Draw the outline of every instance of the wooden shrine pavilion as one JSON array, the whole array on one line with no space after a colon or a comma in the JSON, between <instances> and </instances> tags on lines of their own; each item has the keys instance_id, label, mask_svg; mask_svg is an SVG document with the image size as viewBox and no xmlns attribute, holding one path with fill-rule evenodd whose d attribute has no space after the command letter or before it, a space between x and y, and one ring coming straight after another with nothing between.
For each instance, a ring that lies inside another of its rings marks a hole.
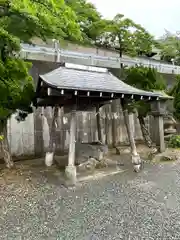
<instances>
[{"instance_id":1,"label":"wooden shrine pavilion","mask_svg":"<svg viewBox=\"0 0 180 240\"><path fill-rule=\"evenodd\" d=\"M36 93L36 99L35 103L36 107L54 106L63 107L66 113L71 113L69 149L68 162L65 171L67 177L75 183L76 179L75 154L76 128L76 111L92 111L106 104L110 101L117 99L121 100L122 107L124 108L124 116L129 140L131 148L132 160L135 171L139 171L141 164L141 159L137 152L134 137L131 130L131 124L130 117L133 113L129 113L126 109L127 104L133 101L152 101L156 107L156 117L158 112L160 112L160 103L165 102L164 96L159 93L147 92L128 85L113 75L106 69L101 69L93 67L72 65L65 64L55 70L40 76L37 84ZM160 147L164 147L163 142ZM162 121L158 122L162 125ZM160 117L162 113L157 116ZM158 129L161 129L160 125Z\"/></svg>"}]
</instances>

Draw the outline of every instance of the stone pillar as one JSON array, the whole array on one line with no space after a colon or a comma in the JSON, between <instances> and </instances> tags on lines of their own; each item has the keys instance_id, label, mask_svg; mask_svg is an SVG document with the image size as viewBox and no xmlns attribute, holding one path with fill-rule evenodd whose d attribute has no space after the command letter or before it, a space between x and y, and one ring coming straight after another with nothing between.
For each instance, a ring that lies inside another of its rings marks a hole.
<instances>
[{"instance_id":1,"label":"stone pillar","mask_svg":"<svg viewBox=\"0 0 180 240\"><path fill-rule=\"evenodd\" d=\"M164 152L166 147L165 148L164 133L164 120L163 116L158 116L157 120L158 124L159 135L160 147L160 152Z\"/></svg>"},{"instance_id":2,"label":"stone pillar","mask_svg":"<svg viewBox=\"0 0 180 240\"><path fill-rule=\"evenodd\" d=\"M152 113L153 119L151 128L153 139L153 140L158 147L159 145L159 150L160 152L164 152L165 150L164 130L164 116L166 113L166 102L164 101L154 101L152 104L152 110L151 115Z\"/></svg>"},{"instance_id":3,"label":"stone pillar","mask_svg":"<svg viewBox=\"0 0 180 240\"><path fill-rule=\"evenodd\" d=\"M66 166L65 173L67 178L70 183L70 184L75 185L76 183L76 174L75 157L75 147L76 129L76 110L72 110L71 114L70 129L69 149L68 161L68 165Z\"/></svg>"},{"instance_id":4,"label":"stone pillar","mask_svg":"<svg viewBox=\"0 0 180 240\"><path fill-rule=\"evenodd\" d=\"M126 127L129 140L130 144L131 151L131 155L133 166L135 172L139 172L140 171L142 162L140 157L138 153L137 152L137 148L136 148L134 136L133 131L134 128L133 123L134 125L133 117L133 113L129 113L127 109L125 109L125 106L123 100L122 103L124 118Z\"/></svg>"},{"instance_id":5,"label":"stone pillar","mask_svg":"<svg viewBox=\"0 0 180 240\"><path fill-rule=\"evenodd\" d=\"M154 115L156 116L153 116L152 126L151 131L152 131L153 141L156 145L157 146L159 147L159 151L162 152L166 151L165 150L164 132L164 121L163 116L159 115Z\"/></svg>"}]
</instances>

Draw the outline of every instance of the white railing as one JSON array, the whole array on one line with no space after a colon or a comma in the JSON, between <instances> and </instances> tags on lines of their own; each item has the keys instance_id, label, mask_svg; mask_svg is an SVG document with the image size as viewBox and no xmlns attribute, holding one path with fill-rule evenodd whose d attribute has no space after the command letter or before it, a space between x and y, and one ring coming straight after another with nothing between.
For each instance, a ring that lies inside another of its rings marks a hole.
<instances>
[{"instance_id":1,"label":"white railing","mask_svg":"<svg viewBox=\"0 0 180 240\"><path fill-rule=\"evenodd\" d=\"M119 68L121 63L128 66L133 66L137 64L142 64L142 65L151 67L156 68L158 72L169 74L180 74L180 66L178 66L150 59L140 58L131 58L127 56L123 56L121 59L118 57L108 57L92 54L82 53L74 51L70 51L61 49L57 49L49 47L46 47L35 45L22 44L22 49L20 53L21 57L25 59L34 60L54 61L72 63L78 64L89 65L100 67L113 68Z\"/></svg>"}]
</instances>

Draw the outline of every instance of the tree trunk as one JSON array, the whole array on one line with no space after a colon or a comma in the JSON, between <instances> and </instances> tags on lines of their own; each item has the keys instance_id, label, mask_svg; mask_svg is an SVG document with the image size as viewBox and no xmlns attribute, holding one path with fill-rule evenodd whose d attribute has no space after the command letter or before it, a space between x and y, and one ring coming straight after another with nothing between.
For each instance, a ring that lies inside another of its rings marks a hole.
<instances>
[{"instance_id":1,"label":"tree trunk","mask_svg":"<svg viewBox=\"0 0 180 240\"><path fill-rule=\"evenodd\" d=\"M7 136L7 121L1 121L0 126L0 135L2 135L3 140L0 140L0 147L1 153L7 168L12 168L14 165L10 152L9 144Z\"/></svg>"},{"instance_id":2,"label":"tree trunk","mask_svg":"<svg viewBox=\"0 0 180 240\"><path fill-rule=\"evenodd\" d=\"M150 134L145 124L144 118L143 117L139 115L140 116L138 116L141 129L143 137L145 141L145 142L149 148L153 148L153 143L151 139Z\"/></svg>"}]
</instances>

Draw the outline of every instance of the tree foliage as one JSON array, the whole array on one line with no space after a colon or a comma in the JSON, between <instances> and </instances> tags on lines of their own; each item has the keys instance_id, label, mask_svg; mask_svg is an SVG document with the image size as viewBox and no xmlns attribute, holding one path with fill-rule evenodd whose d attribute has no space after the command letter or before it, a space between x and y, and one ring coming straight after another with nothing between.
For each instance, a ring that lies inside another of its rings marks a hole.
<instances>
[{"instance_id":1,"label":"tree foliage","mask_svg":"<svg viewBox=\"0 0 180 240\"><path fill-rule=\"evenodd\" d=\"M166 32L163 37L162 36L160 40L159 38L159 46L161 50L161 59L168 62L174 63L179 65L180 63L180 38L179 34L173 34L167 31Z\"/></svg>"},{"instance_id":2,"label":"tree foliage","mask_svg":"<svg viewBox=\"0 0 180 240\"><path fill-rule=\"evenodd\" d=\"M104 19L93 4L88 2L85 0L79 0L75 1L71 0L66 0L67 5L71 7L76 13L83 37L83 41L86 43L93 44L100 47L113 48L119 51L120 55L124 54L128 54L132 56L141 55L151 52L152 48L155 43L153 36L146 31L142 26L136 23L132 19L127 18L122 14L118 14L111 20Z\"/></svg>"},{"instance_id":3,"label":"tree foliage","mask_svg":"<svg viewBox=\"0 0 180 240\"><path fill-rule=\"evenodd\" d=\"M63 0L0 0L0 136L4 136L0 143L6 164L9 168L13 165L10 157L7 138L7 120L12 114L18 111L19 115L18 119L21 120L25 118L28 113L32 111L32 106L31 106L34 95L33 79L29 74L29 70L31 66L30 62L26 62L19 58L20 44L21 42L30 43L33 37L37 37L45 41L49 38L58 38L58 39L67 37L72 40L81 38L81 32L78 24L76 15L72 9L65 4Z\"/></svg>"},{"instance_id":4,"label":"tree foliage","mask_svg":"<svg viewBox=\"0 0 180 240\"><path fill-rule=\"evenodd\" d=\"M92 41L95 41L97 36L100 34L97 32L101 29L102 31L102 28L97 28L97 24L99 24L102 20L101 14L99 13L93 4L89 3L85 0L76 0L78 1L70 0L66 0L66 4L75 12L77 17L77 21L80 27L84 43L92 43ZM69 38L66 39L69 40Z\"/></svg>"},{"instance_id":5,"label":"tree foliage","mask_svg":"<svg viewBox=\"0 0 180 240\"><path fill-rule=\"evenodd\" d=\"M146 91L159 90L164 90L166 87L165 81L164 79L160 73L158 73L156 69L142 66L137 66L133 67L126 69L126 73L127 75L125 81L126 82L132 86Z\"/></svg>"},{"instance_id":6,"label":"tree foliage","mask_svg":"<svg viewBox=\"0 0 180 240\"><path fill-rule=\"evenodd\" d=\"M30 63L26 62L19 58L18 53L20 49L20 42L30 42L33 37L38 37L44 40L51 37L62 38L67 36L71 39L80 38L81 34L74 11L61 0L11 0L1 0L0 3L0 119L6 121L8 117L18 109L29 112L32 108L30 106L34 91L32 78L29 74Z\"/></svg>"},{"instance_id":7,"label":"tree foliage","mask_svg":"<svg viewBox=\"0 0 180 240\"><path fill-rule=\"evenodd\" d=\"M150 35L141 25L137 24L132 20L128 18L126 18L121 14L117 14L113 19L112 21L107 21L106 24L107 26L101 34L101 45L104 46L114 48L118 50L121 58L122 54L127 54L133 56L139 55L141 53L147 53L151 51L153 46L154 41L153 36Z\"/></svg>"},{"instance_id":8,"label":"tree foliage","mask_svg":"<svg viewBox=\"0 0 180 240\"><path fill-rule=\"evenodd\" d=\"M35 36L45 40L49 37L63 37L67 36L73 39L80 37L80 30L78 26L76 14L74 12L70 7L65 4L63 0L1 0L0 5L0 18L1 24L6 31L12 35L17 37L24 42L28 42L31 38Z\"/></svg>"}]
</instances>

